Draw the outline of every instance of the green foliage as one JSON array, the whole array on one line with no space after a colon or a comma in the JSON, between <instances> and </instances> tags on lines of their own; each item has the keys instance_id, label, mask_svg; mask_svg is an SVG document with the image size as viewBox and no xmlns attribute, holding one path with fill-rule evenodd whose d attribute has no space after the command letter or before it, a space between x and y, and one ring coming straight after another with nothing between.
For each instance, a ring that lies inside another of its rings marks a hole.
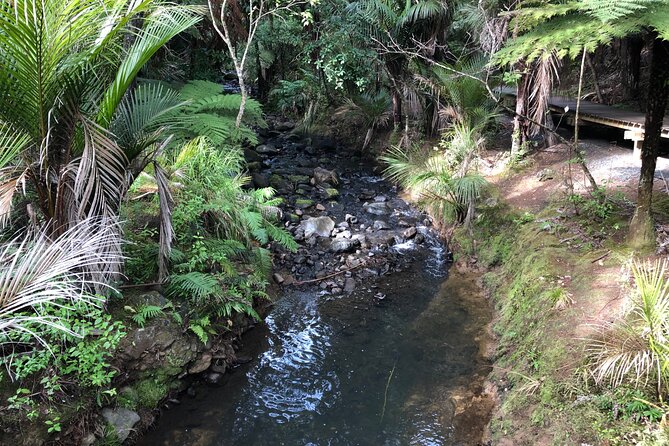
<instances>
[{"instance_id":1,"label":"green foliage","mask_svg":"<svg viewBox=\"0 0 669 446\"><path fill-rule=\"evenodd\" d=\"M254 99L247 100L244 116L243 124L240 128L236 128L235 123L241 100L241 95L235 94L223 94L223 87L219 84L201 80L192 80L182 87L179 93L181 100L185 101L186 105L178 109L172 119L179 124L177 136L174 142L174 146L180 146L192 139L201 136L206 136L215 147L223 149L245 141L257 145L257 138L250 126L266 127L260 104Z\"/></svg>"},{"instance_id":2,"label":"green foliage","mask_svg":"<svg viewBox=\"0 0 669 446\"><path fill-rule=\"evenodd\" d=\"M484 186L488 183L478 174L468 174L461 176L454 174L446 154L440 151L421 149L403 150L398 147L394 147L381 159L388 164L384 174L390 179L399 183L407 189L418 195L420 205L426 209L443 222L462 223L472 212L474 205L480 199Z\"/></svg>"},{"instance_id":3,"label":"green foliage","mask_svg":"<svg viewBox=\"0 0 669 446\"><path fill-rule=\"evenodd\" d=\"M203 344L207 343L209 339L209 334L215 334L211 327L211 322L209 316L205 316L200 318L192 320L189 323L188 329L194 333Z\"/></svg>"},{"instance_id":4,"label":"green foliage","mask_svg":"<svg viewBox=\"0 0 669 446\"><path fill-rule=\"evenodd\" d=\"M143 328L148 320L161 316L165 314L162 307L154 305L143 305L136 310L136 311L131 308L126 306L125 308L130 310L134 313L131 318L140 328Z\"/></svg>"},{"instance_id":5,"label":"green foliage","mask_svg":"<svg viewBox=\"0 0 669 446\"><path fill-rule=\"evenodd\" d=\"M513 39L495 55L495 62L501 65L511 64L523 59L530 61L556 54L558 58L569 57L574 58L584 50L592 51L602 45L608 44L615 38L620 38L640 32L646 28L656 30L662 38L669 39L669 5L664 0L626 0L620 1L598 0L560 2L556 1L536 3L535 7L529 4L514 12L514 21L526 32Z\"/></svg>"},{"instance_id":6,"label":"green foliage","mask_svg":"<svg viewBox=\"0 0 669 446\"><path fill-rule=\"evenodd\" d=\"M631 299L632 307L625 317L613 323L600 327L600 337L592 341L588 347L588 356L595 382L602 385L609 384L614 387L628 382L636 387L642 387L651 383L655 385L659 397L666 393L669 367L669 282L666 277L667 265L665 260L659 260L654 263L641 264L635 263L632 268L636 286L635 292Z\"/></svg>"},{"instance_id":7,"label":"green foliage","mask_svg":"<svg viewBox=\"0 0 669 446\"><path fill-rule=\"evenodd\" d=\"M34 399L44 398L48 401L54 401L67 391L71 391L71 385L103 391L109 385L116 372L109 363L116 347L125 333L123 325L105 313L102 309L83 304L71 306L47 306L43 307L44 317L50 317L67 323L68 334L54 328L41 335L45 343L42 348L19 354L4 356L2 362L14 380L22 384L15 396L9 399L10 408L24 410L30 415L35 408ZM4 345L25 343L30 341L30 332L8 332L0 340ZM28 324L27 329L36 329Z\"/></svg>"}]
</instances>

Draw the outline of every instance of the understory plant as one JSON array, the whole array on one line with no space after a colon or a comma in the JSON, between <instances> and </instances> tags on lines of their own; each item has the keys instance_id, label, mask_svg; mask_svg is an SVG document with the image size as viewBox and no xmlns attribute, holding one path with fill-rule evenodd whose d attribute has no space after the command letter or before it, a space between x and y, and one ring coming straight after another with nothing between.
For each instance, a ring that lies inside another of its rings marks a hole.
<instances>
[{"instance_id":1,"label":"understory plant","mask_svg":"<svg viewBox=\"0 0 669 446\"><path fill-rule=\"evenodd\" d=\"M632 306L619 320L600 326L598 338L589 343L587 350L592 376L597 384L615 387L626 384L639 388L644 388L650 385L654 386L657 398L662 401L669 388L669 283L666 276L667 272L667 261L663 259L653 262L643 263L635 262L632 266L635 288L630 300Z\"/></svg>"},{"instance_id":2,"label":"understory plant","mask_svg":"<svg viewBox=\"0 0 669 446\"><path fill-rule=\"evenodd\" d=\"M212 320L232 317L236 313L244 313L257 318L253 299L263 298L271 265L267 244L275 242L292 251L297 247L290 235L276 224L280 216L279 199L275 198L273 189L245 189L249 179L243 175L243 158L240 147L233 145L218 148L205 136L188 141L179 151L163 156L162 163L166 166L165 174L174 197L174 206L171 215L175 237L170 256L170 274L165 283L166 294L177 306L182 305L187 309L191 322L213 316ZM147 233L147 228L138 228L134 233L140 236L143 244L153 243L154 248L133 249L142 256L137 264L155 264L160 250L155 239L156 230ZM194 332L203 339L203 332L196 328ZM201 327L201 323L190 323L190 327Z\"/></svg>"}]
</instances>

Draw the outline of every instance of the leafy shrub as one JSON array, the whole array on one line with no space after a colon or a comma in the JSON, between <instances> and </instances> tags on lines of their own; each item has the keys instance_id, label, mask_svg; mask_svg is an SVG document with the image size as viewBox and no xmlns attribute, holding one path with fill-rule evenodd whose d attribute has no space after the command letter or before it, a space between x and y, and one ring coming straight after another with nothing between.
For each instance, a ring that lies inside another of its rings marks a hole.
<instances>
[{"instance_id":1,"label":"leafy shrub","mask_svg":"<svg viewBox=\"0 0 669 446\"><path fill-rule=\"evenodd\" d=\"M42 334L43 343L40 348L3 356L0 363L6 367L12 380L19 382L21 386L16 395L8 400L12 408L21 409L30 408L32 398L42 397L51 400L65 392L65 387L73 385L102 390L109 385L116 372L110 365L109 361L124 334L124 328L121 322L115 321L103 309L82 303L69 306L44 306L42 310L45 318L51 317L65 324L66 332L52 327ZM31 337L29 330L37 330L36 323L26 325L26 331L4 333L0 339L5 350L30 343Z\"/></svg>"}]
</instances>

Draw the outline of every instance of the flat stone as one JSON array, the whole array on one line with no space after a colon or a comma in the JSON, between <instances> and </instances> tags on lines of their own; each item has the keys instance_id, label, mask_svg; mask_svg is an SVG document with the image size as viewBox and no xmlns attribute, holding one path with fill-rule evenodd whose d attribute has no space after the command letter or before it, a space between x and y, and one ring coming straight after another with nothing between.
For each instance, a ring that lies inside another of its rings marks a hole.
<instances>
[{"instance_id":1,"label":"flat stone","mask_svg":"<svg viewBox=\"0 0 669 446\"><path fill-rule=\"evenodd\" d=\"M344 285L344 291L348 293L352 292L355 290L356 284L355 280L351 277L347 278L346 279Z\"/></svg>"},{"instance_id":2,"label":"flat stone","mask_svg":"<svg viewBox=\"0 0 669 446\"><path fill-rule=\"evenodd\" d=\"M195 374L202 373L210 367L212 360L212 355L209 353L204 353L200 358L196 360L194 364L188 369L188 374Z\"/></svg>"},{"instance_id":3,"label":"flat stone","mask_svg":"<svg viewBox=\"0 0 669 446\"><path fill-rule=\"evenodd\" d=\"M302 209L306 209L313 206L314 205L314 201L313 200L305 199L297 199L295 203L295 206Z\"/></svg>"},{"instance_id":4,"label":"flat stone","mask_svg":"<svg viewBox=\"0 0 669 446\"><path fill-rule=\"evenodd\" d=\"M319 203L319 204L316 205L316 209L319 211L324 211L326 210L325 206Z\"/></svg>"},{"instance_id":5,"label":"flat stone","mask_svg":"<svg viewBox=\"0 0 669 446\"><path fill-rule=\"evenodd\" d=\"M105 420L113 429L119 442L122 443L126 440L132 431L134 426L140 421L140 416L135 412L126 408L118 407L120 408L104 408L102 411L102 415Z\"/></svg>"},{"instance_id":6,"label":"flat stone","mask_svg":"<svg viewBox=\"0 0 669 446\"><path fill-rule=\"evenodd\" d=\"M335 188L328 188L324 189L324 194L327 199L336 199L340 195L338 190Z\"/></svg>"},{"instance_id":7,"label":"flat stone","mask_svg":"<svg viewBox=\"0 0 669 446\"><path fill-rule=\"evenodd\" d=\"M350 252L360 245L360 241L356 239L337 238L333 240L330 246L330 250L335 253L339 253Z\"/></svg>"},{"instance_id":8,"label":"flat stone","mask_svg":"<svg viewBox=\"0 0 669 446\"><path fill-rule=\"evenodd\" d=\"M282 284L283 283L285 279L284 278L281 274L277 273L274 273L273 276L274 281L278 284Z\"/></svg>"},{"instance_id":9,"label":"flat stone","mask_svg":"<svg viewBox=\"0 0 669 446\"><path fill-rule=\"evenodd\" d=\"M363 205L364 210L367 212L374 215L383 215L389 213L389 208L385 202L374 202Z\"/></svg>"},{"instance_id":10,"label":"flat stone","mask_svg":"<svg viewBox=\"0 0 669 446\"><path fill-rule=\"evenodd\" d=\"M376 220L373 225L373 228L377 230L385 230L390 229L390 225L386 222L382 220Z\"/></svg>"},{"instance_id":11,"label":"flat stone","mask_svg":"<svg viewBox=\"0 0 669 446\"><path fill-rule=\"evenodd\" d=\"M277 154L281 151L273 144L269 143L265 144L262 144L256 147L255 151L259 154L268 155L273 154Z\"/></svg>"},{"instance_id":12,"label":"flat stone","mask_svg":"<svg viewBox=\"0 0 669 446\"><path fill-rule=\"evenodd\" d=\"M402 233L402 234L405 239L411 239L415 237L417 233L417 229L415 227L411 227L407 229Z\"/></svg>"}]
</instances>

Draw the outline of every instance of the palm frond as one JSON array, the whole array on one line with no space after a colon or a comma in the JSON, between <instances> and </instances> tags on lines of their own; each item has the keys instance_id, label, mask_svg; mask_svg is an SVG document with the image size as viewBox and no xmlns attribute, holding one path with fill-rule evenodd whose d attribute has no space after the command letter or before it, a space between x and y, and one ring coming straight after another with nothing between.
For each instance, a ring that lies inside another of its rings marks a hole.
<instances>
[{"instance_id":1,"label":"palm frond","mask_svg":"<svg viewBox=\"0 0 669 446\"><path fill-rule=\"evenodd\" d=\"M154 8L149 15L143 18L143 27L136 32L135 39L132 45L124 57L117 71L115 78L104 94L97 122L106 124L110 123L125 94L140 70L155 53L160 48L175 36L197 23L200 19L193 9L178 5L163 4Z\"/></svg>"},{"instance_id":2,"label":"palm frond","mask_svg":"<svg viewBox=\"0 0 669 446\"><path fill-rule=\"evenodd\" d=\"M117 145L110 134L101 127L83 117L80 122L83 131L84 147L81 157L70 162L69 171L74 172L73 191L76 201L71 205L75 206L74 213L77 221L89 217L104 215L111 218L117 214L118 207L127 187L126 169L128 164L124 151Z\"/></svg>"},{"instance_id":3,"label":"palm frond","mask_svg":"<svg viewBox=\"0 0 669 446\"><path fill-rule=\"evenodd\" d=\"M92 275L89 270L99 268L100 264L113 265L117 270L124 260L115 248L118 242L118 225L113 221L95 218L82 221L53 240L44 230L34 236L30 234L18 237L3 245L0 251L0 333L12 330L27 331L27 323L39 323L64 331L69 331L66 326L56 319L41 315L44 305L65 306L78 302L94 304L101 299L92 295L97 289L111 289L109 276ZM39 338L39 333L31 330L30 334Z\"/></svg>"}]
</instances>

